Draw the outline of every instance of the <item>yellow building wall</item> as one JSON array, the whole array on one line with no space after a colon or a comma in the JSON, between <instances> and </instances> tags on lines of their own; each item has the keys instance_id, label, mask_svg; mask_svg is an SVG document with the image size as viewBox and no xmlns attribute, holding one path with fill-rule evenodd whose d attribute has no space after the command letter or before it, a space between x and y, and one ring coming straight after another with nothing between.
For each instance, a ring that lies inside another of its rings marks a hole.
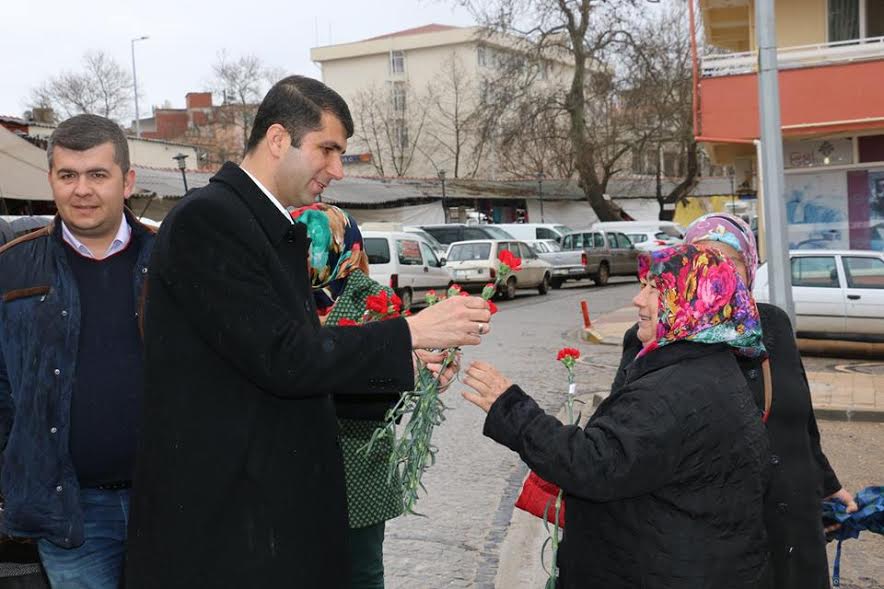
<instances>
[{"instance_id":1,"label":"yellow building wall","mask_svg":"<svg viewBox=\"0 0 884 589\"><path fill-rule=\"evenodd\" d=\"M685 227L701 216L709 213L718 212L726 212L726 204L731 202L732 196L711 196L709 197L691 197L679 203L676 208L673 221Z\"/></svg>"},{"instance_id":2,"label":"yellow building wall","mask_svg":"<svg viewBox=\"0 0 884 589\"><path fill-rule=\"evenodd\" d=\"M827 20L828 0L777 0L775 6L776 31L778 47L785 47L827 43ZM752 49L756 48L756 36L754 19L755 1L750 1L750 42Z\"/></svg>"}]
</instances>

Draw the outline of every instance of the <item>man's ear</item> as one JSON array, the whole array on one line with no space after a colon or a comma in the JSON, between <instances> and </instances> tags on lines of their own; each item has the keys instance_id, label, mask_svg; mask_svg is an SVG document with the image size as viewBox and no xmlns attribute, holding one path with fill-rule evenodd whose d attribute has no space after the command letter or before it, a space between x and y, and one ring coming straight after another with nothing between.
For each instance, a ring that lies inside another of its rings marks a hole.
<instances>
[{"instance_id":1,"label":"man's ear","mask_svg":"<svg viewBox=\"0 0 884 589\"><path fill-rule=\"evenodd\" d=\"M136 173L134 169L130 168L128 172L124 176L124 199L128 199L131 195L134 189L135 185Z\"/></svg>"},{"instance_id":2,"label":"man's ear","mask_svg":"<svg viewBox=\"0 0 884 589\"><path fill-rule=\"evenodd\" d=\"M283 157L291 145L291 137L287 130L280 124L275 123L268 128L264 139L270 152L275 158L279 158Z\"/></svg>"}]
</instances>

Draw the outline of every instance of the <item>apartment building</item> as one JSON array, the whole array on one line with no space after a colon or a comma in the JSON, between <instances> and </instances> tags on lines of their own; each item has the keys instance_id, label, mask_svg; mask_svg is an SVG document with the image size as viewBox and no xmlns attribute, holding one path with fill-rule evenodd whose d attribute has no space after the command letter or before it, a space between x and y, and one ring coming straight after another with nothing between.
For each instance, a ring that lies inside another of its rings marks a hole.
<instances>
[{"instance_id":1,"label":"apartment building","mask_svg":"<svg viewBox=\"0 0 884 589\"><path fill-rule=\"evenodd\" d=\"M432 24L421 27L392 33L356 42L311 49L311 58L321 66L323 81L341 94L349 104L357 126L346 160L349 174L390 176L435 177L441 172L450 177L471 177L494 178L501 175L492 138L478 137L476 120L480 104L502 91L497 82L502 71L522 70L537 84L567 84L573 71L566 59L546 58L539 60L528 59L516 39L484 34L481 28Z\"/></svg>"},{"instance_id":2,"label":"apartment building","mask_svg":"<svg viewBox=\"0 0 884 589\"><path fill-rule=\"evenodd\" d=\"M884 250L884 3L879 0L776 0L775 8L789 240L791 248L850 248ZM699 54L695 133L718 164L734 164L739 184L752 189L756 182L757 157L756 152L759 131L756 42L753 0L698 0L706 45Z\"/></svg>"}]
</instances>

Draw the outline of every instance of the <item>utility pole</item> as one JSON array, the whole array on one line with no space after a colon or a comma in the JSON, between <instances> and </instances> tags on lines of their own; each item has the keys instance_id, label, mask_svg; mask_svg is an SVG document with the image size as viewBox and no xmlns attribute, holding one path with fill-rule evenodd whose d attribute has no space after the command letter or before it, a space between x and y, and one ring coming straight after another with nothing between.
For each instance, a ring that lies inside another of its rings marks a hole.
<instances>
[{"instance_id":1,"label":"utility pole","mask_svg":"<svg viewBox=\"0 0 884 589\"><path fill-rule=\"evenodd\" d=\"M139 41L147 40L149 36L140 36L142 37L135 38L130 41L131 47L133 81L135 109L136 137L141 139L140 123L140 119L138 99L137 79L135 55L135 43Z\"/></svg>"},{"instance_id":2,"label":"utility pole","mask_svg":"<svg viewBox=\"0 0 884 589\"><path fill-rule=\"evenodd\" d=\"M791 270L785 200L785 188L778 76L778 63L775 26L774 0L755 0L755 21L757 34L758 64L759 120L761 146L759 166L763 173L759 179L762 191L770 302L786 311L794 327L795 317L791 280Z\"/></svg>"}]
</instances>

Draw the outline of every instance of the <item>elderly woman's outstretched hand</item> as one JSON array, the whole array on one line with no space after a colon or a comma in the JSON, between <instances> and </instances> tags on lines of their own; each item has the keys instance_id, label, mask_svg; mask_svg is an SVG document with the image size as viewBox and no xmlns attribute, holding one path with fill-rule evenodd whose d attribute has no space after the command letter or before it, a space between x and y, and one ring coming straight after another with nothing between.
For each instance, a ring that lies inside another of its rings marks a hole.
<instances>
[{"instance_id":1,"label":"elderly woman's outstretched hand","mask_svg":"<svg viewBox=\"0 0 884 589\"><path fill-rule=\"evenodd\" d=\"M503 375L493 366L485 362L477 361L471 363L462 382L476 391L466 391L462 393L464 398L479 407L487 413L495 401L508 389L512 386L512 382Z\"/></svg>"}]
</instances>

